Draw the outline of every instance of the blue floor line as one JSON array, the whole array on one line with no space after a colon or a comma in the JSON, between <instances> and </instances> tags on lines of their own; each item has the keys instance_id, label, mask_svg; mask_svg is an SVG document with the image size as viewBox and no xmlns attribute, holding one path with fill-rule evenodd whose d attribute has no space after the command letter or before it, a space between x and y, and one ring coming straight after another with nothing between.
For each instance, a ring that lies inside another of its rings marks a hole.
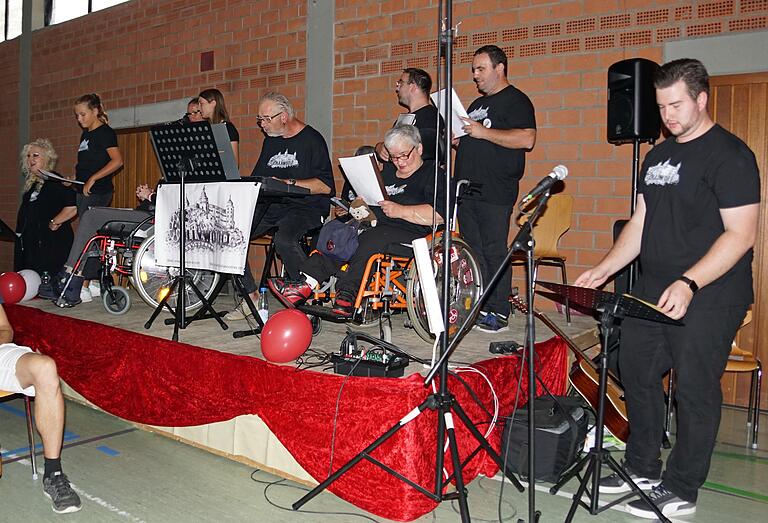
<instances>
[{"instance_id":1,"label":"blue floor line","mask_svg":"<svg viewBox=\"0 0 768 523\"><path fill-rule=\"evenodd\" d=\"M6 403L0 403L0 410L3 410L17 416L22 417L26 417L24 409L19 409L9 405Z\"/></svg>"},{"instance_id":2,"label":"blue floor line","mask_svg":"<svg viewBox=\"0 0 768 523\"><path fill-rule=\"evenodd\" d=\"M96 449L112 457L120 455L120 452L109 447L104 445L103 445L96 447Z\"/></svg>"}]
</instances>

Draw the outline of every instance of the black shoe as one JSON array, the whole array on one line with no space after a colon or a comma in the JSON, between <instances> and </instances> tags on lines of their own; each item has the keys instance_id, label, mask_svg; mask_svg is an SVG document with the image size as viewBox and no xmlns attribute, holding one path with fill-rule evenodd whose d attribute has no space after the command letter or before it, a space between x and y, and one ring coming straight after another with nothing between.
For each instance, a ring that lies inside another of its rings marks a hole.
<instances>
[{"instance_id":1,"label":"black shoe","mask_svg":"<svg viewBox=\"0 0 768 523\"><path fill-rule=\"evenodd\" d=\"M653 490L647 495L650 500L661 512L666 517L680 516L694 514L696 511L696 503L683 500L660 484L651 489ZM648 519L656 519L657 515L644 500L640 499L627 503L626 508L626 512L636 516Z\"/></svg>"},{"instance_id":2,"label":"black shoe","mask_svg":"<svg viewBox=\"0 0 768 523\"><path fill-rule=\"evenodd\" d=\"M83 287L83 282L84 278L82 276L72 275L61 298L57 297L55 302L57 306L64 308L73 307L82 303L81 295L81 291Z\"/></svg>"},{"instance_id":3,"label":"black shoe","mask_svg":"<svg viewBox=\"0 0 768 523\"><path fill-rule=\"evenodd\" d=\"M66 475L60 471L56 471L51 476L43 478L43 485L44 493L52 502L53 511L59 514L77 512L82 508L81 500L77 494L72 488Z\"/></svg>"},{"instance_id":4,"label":"black shoe","mask_svg":"<svg viewBox=\"0 0 768 523\"><path fill-rule=\"evenodd\" d=\"M600 493L609 494L617 494L631 491L630 485L626 482L616 473L613 473L599 479L599 489ZM626 462L622 461L622 467L640 490L649 491L661 483L661 479L648 478L638 474L630 468Z\"/></svg>"},{"instance_id":5,"label":"black shoe","mask_svg":"<svg viewBox=\"0 0 768 523\"><path fill-rule=\"evenodd\" d=\"M484 332L493 333L502 332L508 330L508 319L500 314L491 312L483 316L479 317L475 325L477 329Z\"/></svg>"},{"instance_id":6,"label":"black shoe","mask_svg":"<svg viewBox=\"0 0 768 523\"><path fill-rule=\"evenodd\" d=\"M70 274L64 271L59 271L58 273L51 277L50 282L40 285L38 289L38 296L43 299L48 299L55 300L60 296L66 282Z\"/></svg>"},{"instance_id":7,"label":"black shoe","mask_svg":"<svg viewBox=\"0 0 768 523\"><path fill-rule=\"evenodd\" d=\"M352 317L354 313L354 306L355 298L354 294L343 291L337 292L332 310L334 314L341 318L347 319Z\"/></svg>"}]
</instances>

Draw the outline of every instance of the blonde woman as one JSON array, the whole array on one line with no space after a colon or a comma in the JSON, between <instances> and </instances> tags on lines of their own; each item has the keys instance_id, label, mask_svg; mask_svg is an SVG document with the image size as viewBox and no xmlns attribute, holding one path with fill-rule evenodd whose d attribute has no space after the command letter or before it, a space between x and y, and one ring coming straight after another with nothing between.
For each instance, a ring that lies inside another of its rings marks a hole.
<instances>
[{"instance_id":1,"label":"blonde woman","mask_svg":"<svg viewBox=\"0 0 768 523\"><path fill-rule=\"evenodd\" d=\"M40 174L39 170L53 171L57 160L57 155L49 139L37 139L23 146L20 158L20 169L25 178L24 192L17 216L17 231L20 235L16 241L15 252L14 270L32 269L40 273L47 271L53 276L61 267L66 259L73 240L73 233L70 221L74 218L77 212L75 193L72 188L54 180L45 181Z\"/></svg>"}]
</instances>

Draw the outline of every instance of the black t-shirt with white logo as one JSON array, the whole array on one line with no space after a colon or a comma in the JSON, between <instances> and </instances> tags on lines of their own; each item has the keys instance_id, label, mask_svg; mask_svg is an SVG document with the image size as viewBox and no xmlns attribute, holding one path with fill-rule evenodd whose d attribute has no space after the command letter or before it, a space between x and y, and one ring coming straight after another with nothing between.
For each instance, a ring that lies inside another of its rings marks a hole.
<instances>
[{"instance_id":1,"label":"black t-shirt with white logo","mask_svg":"<svg viewBox=\"0 0 768 523\"><path fill-rule=\"evenodd\" d=\"M94 174L103 168L111 160L106 150L118 146L116 132L108 124L103 124L92 131L84 130L81 135L77 158L77 164L75 168L77 181L86 182ZM91 190L92 193L101 194L113 192L112 174L96 181ZM78 191L82 191L82 186L77 186Z\"/></svg>"},{"instance_id":2,"label":"black t-shirt with white logo","mask_svg":"<svg viewBox=\"0 0 768 523\"><path fill-rule=\"evenodd\" d=\"M465 179L483 186L466 197L485 201L495 204L513 204L517 196L519 179L523 177L525 166L525 150L507 148L489 141L465 135L461 137L456 157L456 175L459 180ZM488 128L505 130L512 129L536 129L536 124L534 107L527 95L511 84L495 94L478 98L471 103L467 111L470 118L481 123Z\"/></svg>"},{"instance_id":3,"label":"black t-shirt with white logo","mask_svg":"<svg viewBox=\"0 0 768 523\"><path fill-rule=\"evenodd\" d=\"M383 183L389 200L402 205L415 205L426 204L433 205L435 186L435 161L424 161L424 164L407 178L398 178L395 167L390 163L385 164L381 174ZM428 234L431 230L431 226L418 225L399 218L390 218L385 215L379 206L371 207L379 224L390 225L414 231L424 235ZM447 221L447 215L444 211L445 205L445 170L439 169L438 176L436 210Z\"/></svg>"},{"instance_id":4,"label":"black t-shirt with white logo","mask_svg":"<svg viewBox=\"0 0 768 523\"><path fill-rule=\"evenodd\" d=\"M705 255L715 241L725 230L719 210L760 203L760 178L754 154L741 140L717 124L703 135L689 142L679 143L672 136L653 148L644 159L637 191L643 195L646 211L641 244L641 277L633 293L655 303L666 288ZM753 253L751 249L727 273L697 292L689 308L712 308L753 303L751 262Z\"/></svg>"},{"instance_id":5,"label":"black t-shirt with white logo","mask_svg":"<svg viewBox=\"0 0 768 523\"><path fill-rule=\"evenodd\" d=\"M267 136L264 141L260 156L252 172L251 176L272 177L284 180L293 179L299 180L317 178L326 184L331 189L331 193L327 195L315 195L300 197L284 197L280 202L291 207L315 210L325 217L329 212L330 198L335 195L335 188L328 149L324 138L319 132L307 124L298 134L289 138Z\"/></svg>"}]
</instances>

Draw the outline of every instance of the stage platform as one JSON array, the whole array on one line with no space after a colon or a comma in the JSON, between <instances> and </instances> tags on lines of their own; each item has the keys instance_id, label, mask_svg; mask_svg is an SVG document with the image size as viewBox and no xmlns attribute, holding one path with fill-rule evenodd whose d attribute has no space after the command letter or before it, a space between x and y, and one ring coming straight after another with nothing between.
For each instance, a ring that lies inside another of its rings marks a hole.
<instances>
[{"instance_id":1,"label":"stage platform","mask_svg":"<svg viewBox=\"0 0 768 523\"><path fill-rule=\"evenodd\" d=\"M165 326L163 313L148 331L143 327L152 311L133 293L134 305L125 316L108 315L98 300L69 309L59 309L49 301L35 300L19 306L6 306L18 343L33 346L55 358L70 398L87 402L142 427L311 485L317 483L419 404L430 391L423 386L424 367L411 362L403 378L345 378L333 374L328 365L308 370L297 369L295 364L273 365L262 360L259 337L232 338L232 331L247 328L246 321L229 322L226 332L213 320L198 321L180 332L180 343L171 342L172 326ZM510 330L492 335L476 331L468 334L452 357L451 366L468 368L459 374L486 407L478 405L458 379L448 379L452 390L472 419L486 428L494 395L478 370L487 377L499 399L499 412L503 416L525 400L526 386L516 387L519 368L516 356L495 356L488 352L489 341L524 341L524 316L520 313L510 318ZM329 490L364 509L387 518L408 521L434 509L434 502L369 464L361 462ZM433 474L435 447L434 413L430 412L407 426L389 443L380 450L389 466L408 472L410 478L427 486ZM569 350L545 325L537 323L542 378L555 393L564 392ZM414 356L430 360L433 347L403 325L406 314L393 316L393 343ZM583 349L595 344L594 319L575 315L571 325L565 325L564 316L554 313L549 316ZM326 321L310 347L316 352L336 353L348 327ZM479 474L493 475L496 469L485 456L477 456L463 468L468 481ZM457 431L463 457L473 449L471 436L459 427ZM232 298L220 297L217 309L232 307ZM487 436L493 445L499 444L498 429ZM379 329L370 326L360 331L375 336ZM367 482L372 489L360 495L361 482Z\"/></svg>"}]
</instances>

